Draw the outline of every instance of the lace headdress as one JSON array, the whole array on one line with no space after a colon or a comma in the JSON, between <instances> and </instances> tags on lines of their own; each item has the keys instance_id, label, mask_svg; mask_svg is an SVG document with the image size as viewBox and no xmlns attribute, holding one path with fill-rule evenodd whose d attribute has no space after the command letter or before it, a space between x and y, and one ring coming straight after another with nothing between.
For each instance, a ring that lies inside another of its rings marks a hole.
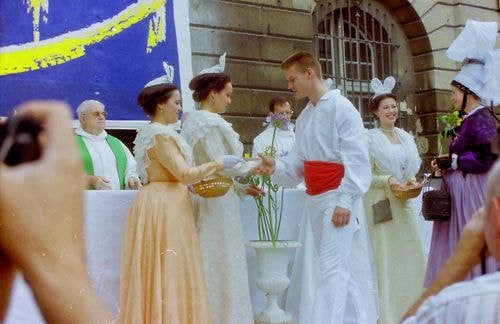
<instances>
[{"instance_id":1,"label":"lace headdress","mask_svg":"<svg viewBox=\"0 0 500 324\"><path fill-rule=\"evenodd\" d=\"M163 66L165 71L165 74L152 80L147 83L144 87L149 87L155 85L169 83L173 83L174 77L174 67L170 65L169 65L165 62L163 62Z\"/></svg>"},{"instance_id":2,"label":"lace headdress","mask_svg":"<svg viewBox=\"0 0 500 324\"><path fill-rule=\"evenodd\" d=\"M226 52L219 57L219 64L212 66L212 67L201 70L198 74L199 75L211 73L220 73L224 72L225 66L225 64Z\"/></svg>"},{"instance_id":3,"label":"lace headdress","mask_svg":"<svg viewBox=\"0 0 500 324\"><path fill-rule=\"evenodd\" d=\"M373 78L370 83L370 86L373 92L375 93L372 99L384 94L388 94L392 93L392 91L396 83L396 79L392 76L390 76L386 78L385 79L383 83L377 78Z\"/></svg>"},{"instance_id":4,"label":"lace headdress","mask_svg":"<svg viewBox=\"0 0 500 324\"><path fill-rule=\"evenodd\" d=\"M497 22L487 22L471 20L467 20L464 28L456 39L455 39L446 52L447 56L451 59L462 63L462 67L452 83L466 93L473 93L480 97L483 102L488 103L493 100L494 104L500 104L500 49L494 49L497 37Z\"/></svg>"}]
</instances>

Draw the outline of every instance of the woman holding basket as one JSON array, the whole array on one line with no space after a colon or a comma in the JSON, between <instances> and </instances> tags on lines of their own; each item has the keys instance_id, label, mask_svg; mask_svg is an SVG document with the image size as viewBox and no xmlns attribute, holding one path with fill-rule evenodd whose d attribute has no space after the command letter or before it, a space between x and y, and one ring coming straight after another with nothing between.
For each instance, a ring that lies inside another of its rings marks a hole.
<instances>
[{"instance_id":1,"label":"woman holding basket","mask_svg":"<svg viewBox=\"0 0 500 324\"><path fill-rule=\"evenodd\" d=\"M409 198L419 195L422 184L416 182L415 176L420 167L421 162L413 136L401 129L394 126L398 117L398 107L395 95L391 92L395 84L394 77L387 77L383 83L376 78L371 81L371 86L375 94L368 106L378 121L379 127L368 130L369 145L373 179L369 190L363 199L376 267L377 274L379 309L379 323L399 323L405 311L422 292L425 267L425 257L417 223Z\"/></svg>"},{"instance_id":2,"label":"woman holding basket","mask_svg":"<svg viewBox=\"0 0 500 324\"><path fill-rule=\"evenodd\" d=\"M188 185L225 169L230 169L243 160L234 156L223 156L195 167L191 166L192 157L191 148L185 141L171 126L178 121L178 115L181 110L179 89L172 83L173 69L167 65L167 75L156 79L148 83L138 96L138 103L151 119L151 123L145 126L136 136L134 153L137 161L137 171L144 185L135 198L130 209L124 228L121 263L120 318L121 323L180 323L198 324L212 323L200 249L191 203Z\"/></svg>"},{"instance_id":3,"label":"woman holding basket","mask_svg":"<svg viewBox=\"0 0 500 324\"><path fill-rule=\"evenodd\" d=\"M465 28L446 51L448 57L463 64L460 71L451 83L451 101L455 110L464 112L466 116L457 135L452 141L449 148L449 154L445 159L439 158L439 166L435 159L431 163L432 170L443 174L443 189L449 192L451 200L451 215L448 221L434 221L432 237L425 281L425 286L429 286L445 262L453 253L464 226L477 209L483 205L486 186L487 174L495 160L495 156L492 152L490 144L496 133L496 124L493 116L486 105L500 103L499 93L500 75L500 50L493 50L497 36L497 23L467 20ZM477 267L468 275L467 280L488 272L496 271L499 265L493 258L484 259L483 265Z\"/></svg>"}]
</instances>

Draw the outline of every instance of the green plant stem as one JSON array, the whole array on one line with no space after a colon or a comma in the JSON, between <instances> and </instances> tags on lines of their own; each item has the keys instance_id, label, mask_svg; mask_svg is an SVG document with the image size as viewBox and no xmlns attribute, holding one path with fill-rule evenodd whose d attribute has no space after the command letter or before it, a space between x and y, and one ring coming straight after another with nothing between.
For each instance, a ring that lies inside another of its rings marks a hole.
<instances>
[{"instance_id":1,"label":"green plant stem","mask_svg":"<svg viewBox=\"0 0 500 324\"><path fill-rule=\"evenodd\" d=\"M276 247L282 218L284 192L284 188L276 184L273 184L270 176L261 176L259 177L249 176L250 183L261 188L266 194L266 199L261 196L255 197L255 201L257 206L258 216L258 230L259 240L265 240L273 242L273 247ZM269 154L274 155L276 151L274 147L275 138L276 138L277 127L275 125L274 129ZM278 191L281 187L281 199L278 199ZM279 207L276 205L279 200ZM269 147L265 149L267 153Z\"/></svg>"}]
</instances>

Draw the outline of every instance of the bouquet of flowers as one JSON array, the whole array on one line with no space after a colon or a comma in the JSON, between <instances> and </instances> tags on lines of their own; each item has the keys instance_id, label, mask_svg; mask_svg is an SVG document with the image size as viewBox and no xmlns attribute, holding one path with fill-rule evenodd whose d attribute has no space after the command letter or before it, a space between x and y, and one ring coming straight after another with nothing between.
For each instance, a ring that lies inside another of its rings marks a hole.
<instances>
[{"instance_id":1,"label":"bouquet of flowers","mask_svg":"<svg viewBox=\"0 0 500 324\"><path fill-rule=\"evenodd\" d=\"M258 216L258 228L259 240L263 241L271 241L274 247L277 243L282 218L283 206L284 188L279 185L272 182L270 176L264 175L249 175L247 178L248 182L261 188L266 194L265 196L258 196L254 198L257 206ZM266 147L262 155L276 158L275 138L277 129L288 129L288 121L283 114L272 114L267 117L263 124L264 127L274 127L271 144Z\"/></svg>"},{"instance_id":2,"label":"bouquet of flowers","mask_svg":"<svg viewBox=\"0 0 500 324\"><path fill-rule=\"evenodd\" d=\"M448 154L448 149L449 145L448 141L448 137L453 137L457 135L456 131L457 127L461 125L462 121L458 111L454 111L443 115L438 116L437 119L439 125L442 129L438 135L438 139L439 155Z\"/></svg>"}]
</instances>

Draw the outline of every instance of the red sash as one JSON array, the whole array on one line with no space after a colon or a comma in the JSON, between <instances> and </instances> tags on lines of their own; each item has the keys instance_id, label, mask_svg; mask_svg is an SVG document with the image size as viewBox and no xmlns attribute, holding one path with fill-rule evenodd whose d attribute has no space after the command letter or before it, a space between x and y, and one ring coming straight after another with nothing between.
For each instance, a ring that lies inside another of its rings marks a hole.
<instances>
[{"instance_id":1,"label":"red sash","mask_svg":"<svg viewBox=\"0 0 500 324\"><path fill-rule=\"evenodd\" d=\"M304 161L304 178L306 186L306 192L310 195L316 195L338 188L344 175L344 166L340 163L320 161Z\"/></svg>"}]
</instances>

